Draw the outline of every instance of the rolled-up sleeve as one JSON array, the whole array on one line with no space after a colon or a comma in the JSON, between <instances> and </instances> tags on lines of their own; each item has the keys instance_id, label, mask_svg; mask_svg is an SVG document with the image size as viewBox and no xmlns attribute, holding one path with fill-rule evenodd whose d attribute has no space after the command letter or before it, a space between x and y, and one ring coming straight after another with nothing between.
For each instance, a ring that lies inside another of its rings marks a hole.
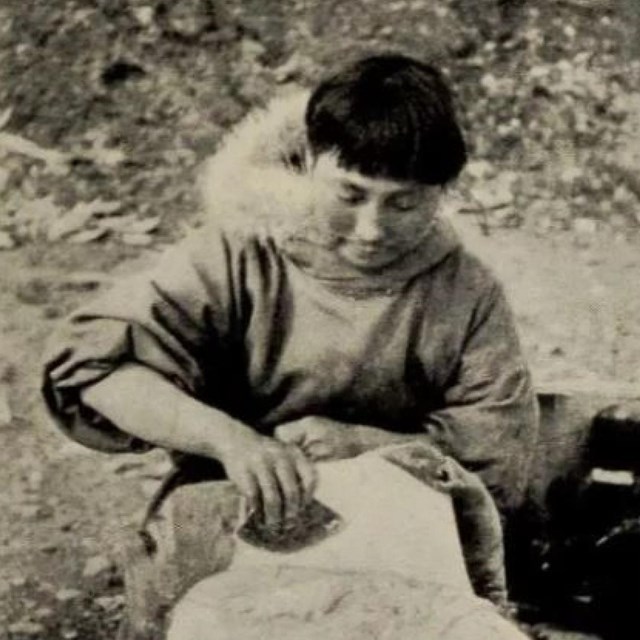
<instances>
[{"instance_id":1,"label":"rolled-up sleeve","mask_svg":"<svg viewBox=\"0 0 640 640\"><path fill-rule=\"evenodd\" d=\"M207 362L228 336L231 315L233 311L230 269L230 251L223 239L208 231L192 237L166 254L152 271L120 282L104 295L74 313L50 339L44 365L43 394L48 408L56 423L68 436L89 447L110 452L147 450L149 445L125 433L82 403L82 390L99 381L125 363L139 363L149 367L192 395L198 395L205 385Z\"/></svg>"},{"instance_id":2,"label":"rolled-up sleeve","mask_svg":"<svg viewBox=\"0 0 640 640\"><path fill-rule=\"evenodd\" d=\"M538 408L529 371L522 354L513 318L500 286L495 284L478 304L466 338L455 374L444 393L443 407L427 415L425 427L435 443L470 469L478 473L491 492L500 510L507 512L517 507L523 500L538 431Z\"/></svg>"}]
</instances>

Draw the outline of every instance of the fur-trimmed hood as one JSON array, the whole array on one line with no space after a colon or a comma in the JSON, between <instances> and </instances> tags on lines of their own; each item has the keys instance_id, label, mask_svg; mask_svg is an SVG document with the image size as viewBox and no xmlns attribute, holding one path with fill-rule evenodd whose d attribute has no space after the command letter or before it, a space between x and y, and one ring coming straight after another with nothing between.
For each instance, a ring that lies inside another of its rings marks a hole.
<instances>
[{"instance_id":1,"label":"fur-trimmed hood","mask_svg":"<svg viewBox=\"0 0 640 640\"><path fill-rule=\"evenodd\" d=\"M403 282L413 275L431 268L460 246L458 239L450 224L439 218L435 220L423 243L413 252L374 276L365 274L344 263L313 234L310 178L305 162L307 158L307 140L304 117L310 92L299 89L274 99L265 108L252 112L227 135L217 153L205 162L198 182L208 222L231 233L269 235L288 257L316 277L337 280L384 282Z\"/></svg>"}]
</instances>

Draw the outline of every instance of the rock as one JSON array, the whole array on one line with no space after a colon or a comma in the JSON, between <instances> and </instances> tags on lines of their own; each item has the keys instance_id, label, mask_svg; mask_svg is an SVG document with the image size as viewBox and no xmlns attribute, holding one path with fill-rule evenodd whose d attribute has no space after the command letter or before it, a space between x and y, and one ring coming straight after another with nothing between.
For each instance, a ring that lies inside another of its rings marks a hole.
<instances>
[{"instance_id":1,"label":"rock","mask_svg":"<svg viewBox=\"0 0 640 640\"><path fill-rule=\"evenodd\" d=\"M77 599L82 596L82 592L76 589L70 588L65 588L67 589L62 589L56 592L55 597L57 601L63 603L67 603Z\"/></svg>"},{"instance_id":2,"label":"rock","mask_svg":"<svg viewBox=\"0 0 640 640\"><path fill-rule=\"evenodd\" d=\"M75 640L79 635L77 631L73 629L66 629L61 632L61 637L65 640Z\"/></svg>"},{"instance_id":3,"label":"rock","mask_svg":"<svg viewBox=\"0 0 640 640\"><path fill-rule=\"evenodd\" d=\"M35 469L30 472L27 476L26 481L26 488L28 492L34 493L38 493L42 487L43 479L43 474L41 470Z\"/></svg>"},{"instance_id":4,"label":"rock","mask_svg":"<svg viewBox=\"0 0 640 640\"><path fill-rule=\"evenodd\" d=\"M575 218L573 222L573 227L576 233L583 235L592 235L596 233L598 229L598 224L596 220L588 218Z\"/></svg>"},{"instance_id":5,"label":"rock","mask_svg":"<svg viewBox=\"0 0 640 640\"><path fill-rule=\"evenodd\" d=\"M482 208L493 209L510 205L513 201L514 186L517 180L517 174L514 172L505 171L497 175L493 180L479 182L474 186L472 194Z\"/></svg>"},{"instance_id":6,"label":"rock","mask_svg":"<svg viewBox=\"0 0 640 640\"><path fill-rule=\"evenodd\" d=\"M9 583L12 587L17 588L21 588L27 585L27 578L23 576L17 576L11 579L10 579Z\"/></svg>"},{"instance_id":7,"label":"rock","mask_svg":"<svg viewBox=\"0 0 640 640\"><path fill-rule=\"evenodd\" d=\"M108 558L106 556L98 555L88 559L83 570L82 576L89 579L97 577L105 573L112 572L114 568L114 563Z\"/></svg>"},{"instance_id":8,"label":"rock","mask_svg":"<svg viewBox=\"0 0 640 640\"><path fill-rule=\"evenodd\" d=\"M475 160L468 163L465 169L465 173L475 180L483 180L493 176L496 174L496 169L493 164L485 160Z\"/></svg>"},{"instance_id":9,"label":"rock","mask_svg":"<svg viewBox=\"0 0 640 640\"><path fill-rule=\"evenodd\" d=\"M113 612L122 608L125 603L125 599L123 595L119 594L114 596L105 596L99 597L94 600L94 603L99 607L108 613Z\"/></svg>"},{"instance_id":10,"label":"rock","mask_svg":"<svg viewBox=\"0 0 640 640\"><path fill-rule=\"evenodd\" d=\"M39 505L25 504L23 505L13 505L12 510L20 517L26 520L33 521L41 519L41 508Z\"/></svg>"},{"instance_id":11,"label":"rock","mask_svg":"<svg viewBox=\"0 0 640 640\"><path fill-rule=\"evenodd\" d=\"M137 235L142 235L150 233L157 230L163 218L156 216L133 221L126 229L126 234Z\"/></svg>"},{"instance_id":12,"label":"rock","mask_svg":"<svg viewBox=\"0 0 640 640\"><path fill-rule=\"evenodd\" d=\"M152 25L154 17L154 11L153 7L149 6L140 6L132 9L134 15L139 24L144 27L148 27Z\"/></svg>"},{"instance_id":13,"label":"rock","mask_svg":"<svg viewBox=\"0 0 640 640\"><path fill-rule=\"evenodd\" d=\"M153 243L153 239L150 235L143 233L123 233L121 237L123 243L127 245L134 246L148 246Z\"/></svg>"},{"instance_id":14,"label":"rock","mask_svg":"<svg viewBox=\"0 0 640 640\"><path fill-rule=\"evenodd\" d=\"M159 17L165 30L172 34L187 40L195 40L206 31L216 27L216 17L207 5L197 0L175 0L169 4L166 12Z\"/></svg>"},{"instance_id":15,"label":"rock","mask_svg":"<svg viewBox=\"0 0 640 640\"><path fill-rule=\"evenodd\" d=\"M6 169L2 167L0 167L0 193L2 193L5 189L9 181L10 177L10 172Z\"/></svg>"},{"instance_id":16,"label":"rock","mask_svg":"<svg viewBox=\"0 0 640 640\"><path fill-rule=\"evenodd\" d=\"M67 242L75 244L86 244L97 241L105 237L109 234L109 230L101 226L100 228L88 229L74 234L68 237Z\"/></svg>"},{"instance_id":17,"label":"rock","mask_svg":"<svg viewBox=\"0 0 640 640\"><path fill-rule=\"evenodd\" d=\"M85 229L86 225L97 215L110 215L118 211L122 207L122 203L118 201L106 201L99 198L89 202L81 202L53 221L50 225L47 231L47 237L49 241L56 241L74 234L78 234ZM88 242L101 237L96 228L90 231L95 236L90 239L85 239L84 242ZM104 235L104 229L101 234Z\"/></svg>"},{"instance_id":18,"label":"rock","mask_svg":"<svg viewBox=\"0 0 640 640\"><path fill-rule=\"evenodd\" d=\"M37 619L44 619L53 616L55 612L51 608L47 607L40 607L33 612L33 617Z\"/></svg>"},{"instance_id":19,"label":"rock","mask_svg":"<svg viewBox=\"0 0 640 640\"><path fill-rule=\"evenodd\" d=\"M11 408L9 400L9 393L8 389L4 384L0 383L0 428L10 426L12 423L13 417Z\"/></svg>"},{"instance_id":20,"label":"rock","mask_svg":"<svg viewBox=\"0 0 640 640\"><path fill-rule=\"evenodd\" d=\"M16 244L12 237L8 232L0 230L0 250L10 250L15 248Z\"/></svg>"},{"instance_id":21,"label":"rock","mask_svg":"<svg viewBox=\"0 0 640 640\"><path fill-rule=\"evenodd\" d=\"M31 637L37 637L42 638L46 628L40 623L28 621L21 621L8 626L8 633L17 636L21 635Z\"/></svg>"},{"instance_id":22,"label":"rock","mask_svg":"<svg viewBox=\"0 0 640 640\"><path fill-rule=\"evenodd\" d=\"M299 52L294 52L288 60L278 67L273 70L273 73L275 81L281 84L288 82L297 78L305 76L313 67L313 63L310 58L304 56Z\"/></svg>"}]
</instances>

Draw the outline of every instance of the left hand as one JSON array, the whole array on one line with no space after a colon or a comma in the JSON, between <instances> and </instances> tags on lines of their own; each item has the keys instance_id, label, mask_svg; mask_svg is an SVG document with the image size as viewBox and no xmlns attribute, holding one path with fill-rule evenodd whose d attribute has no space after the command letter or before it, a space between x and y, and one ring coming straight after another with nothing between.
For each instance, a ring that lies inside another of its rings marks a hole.
<instances>
[{"instance_id":1,"label":"left hand","mask_svg":"<svg viewBox=\"0 0 640 640\"><path fill-rule=\"evenodd\" d=\"M310 416L282 424L277 427L274 433L275 438L285 443L298 446L309 459L316 461L338 459L353 457L361 453L353 426L324 417L314 416Z\"/></svg>"}]
</instances>

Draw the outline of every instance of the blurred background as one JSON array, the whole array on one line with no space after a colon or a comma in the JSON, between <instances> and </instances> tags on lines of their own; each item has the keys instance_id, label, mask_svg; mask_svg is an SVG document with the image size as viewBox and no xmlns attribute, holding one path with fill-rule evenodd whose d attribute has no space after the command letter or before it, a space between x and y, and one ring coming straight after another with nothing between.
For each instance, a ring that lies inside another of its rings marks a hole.
<instances>
[{"instance_id":1,"label":"blurred background","mask_svg":"<svg viewBox=\"0 0 640 640\"><path fill-rule=\"evenodd\" d=\"M225 132L248 112L291 84L311 85L330 67L359 54L392 49L441 65L453 84L471 152L471 162L449 195L446 212L473 250L486 259L504 280L515 309L525 347L540 389L610 389L622 395L640 394L640 2L636 0L149 0L4 0L0 5L0 486L0 638L112 638L123 607L122 580L112 561L112 539L123 521L136 516L168 466L162 455L107 457L67 443L52 427L39 398L39 363L46 338L57 320L120 276L152 265L158 254L203 218L194 184L201 161L213 152ZM538 638L586 638L539 624Z\"/></svg>"}]
</instances>

